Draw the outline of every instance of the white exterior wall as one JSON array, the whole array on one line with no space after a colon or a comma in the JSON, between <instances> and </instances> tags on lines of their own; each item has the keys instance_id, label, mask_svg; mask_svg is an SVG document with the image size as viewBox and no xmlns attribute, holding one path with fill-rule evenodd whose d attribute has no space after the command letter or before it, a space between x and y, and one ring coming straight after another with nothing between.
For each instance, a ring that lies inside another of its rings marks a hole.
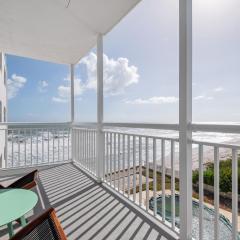
<instances>
[{"instance_id":1,"label":"white exterior wall","mask_svg":"<svg viewBox=\"0 0 240 240\"><path fill-rule=\"evenodd\" d=\"M0 122L8 121L7 120L7 70L6 66L5 57L3 53L0 53ZM6 167L5 166L7 153L6 152L6 135L5 135L7 127L3 126L0 125L0 168Z\"/></svg>"}]
</instances>

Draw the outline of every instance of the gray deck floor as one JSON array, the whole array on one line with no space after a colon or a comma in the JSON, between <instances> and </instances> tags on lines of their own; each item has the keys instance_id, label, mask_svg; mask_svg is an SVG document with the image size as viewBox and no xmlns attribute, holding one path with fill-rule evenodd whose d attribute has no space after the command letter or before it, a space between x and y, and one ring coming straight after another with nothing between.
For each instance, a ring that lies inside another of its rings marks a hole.
<instances>
[{"instance_id":1,"label":"gray deck floor","mask_svg":"<svg viewBox=\"0 0 240 240\"><path fill-rule=\"evenodd\" d=\"M115 194L105 186L97 183L73 164L66 164L53 167L40 171L40 177L38 187L35 191L38 192L39 199L38 205L34 208L33 212L29 214L29 221L33 215L37 215L45 209L50 206L54 207L60 220L65 232L69 239L97 240L106 239L116 240L121 239L125 240L142 239L159 239L163 240L168 239L174 239L164 231L160 224L150 218L131 204L127 203L123 198ZM6 228L0 228L0 239L7 239L7 233Z\"/></svg>"}]
</instances>

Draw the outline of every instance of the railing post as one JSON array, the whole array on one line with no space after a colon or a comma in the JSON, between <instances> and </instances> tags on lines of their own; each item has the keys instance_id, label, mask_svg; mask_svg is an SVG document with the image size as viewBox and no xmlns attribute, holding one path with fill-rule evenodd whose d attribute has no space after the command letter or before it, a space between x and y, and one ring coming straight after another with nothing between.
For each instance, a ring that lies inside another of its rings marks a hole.
<instances>
[{"instance_id":1,"label":"railing post","mask_svg":"<svg viewBox=\"0 0 240 240\"><path fill-rule=\"evenodd\" d=\"M179 146L179 157L180 165L179 163L180 177L180 240L188 240L192 239L192 141L192 133L191 129L192 117L192 0L180 0L179 3L179 139L180 137Z\"/></svg>"},{"instance_id":2,"label":"railing post","mask_svg":"<svg viewBox=\"0 0 240 240\"><path fill-rule=\"evenodd\" d=\"M97 169L96 171L97 179L100 183L103 179L104 173L104 143L103 122L103 73L103 38L101 34L98 35L97 44L97 155L96 159L97 163Z\"/></svg>"},{"instance_id":3,"label":"railing post","mask_svg":"<svg viewBox=\"0 0 240 240\"><path fill-rule=\"evenodd\" d=\"M70 67L70 73L71 89L71 127L70 125L71 133L71 151L72 161L74 161L75 155L75 146L73 134L73 125L75 118L75 104L74 99L75 101L74 96L74 64L71 64Z\"/></svg>"}]
</instances>

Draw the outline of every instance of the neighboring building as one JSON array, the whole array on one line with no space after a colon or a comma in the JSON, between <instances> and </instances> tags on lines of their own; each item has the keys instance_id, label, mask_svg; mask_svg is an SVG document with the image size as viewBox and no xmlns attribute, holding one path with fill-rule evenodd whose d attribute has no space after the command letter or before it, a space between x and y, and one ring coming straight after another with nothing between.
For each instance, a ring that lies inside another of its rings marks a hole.
<instances>
[{"instance_id":1,"label":"neighboring building","mask_svg":"<svg viewBox=\"0 0 240 240\"><path fill-rule=\"evenodd\" d=\"M2 53L0 53L0 123L8 121L7 120L7 70L6 66L5 55ZM7 137L6 133L7 127L2 125L0 125L0 168L3 167L5 167L6 164L7 152L6 146L7 142Z\"/></svg>"}]
</instances>

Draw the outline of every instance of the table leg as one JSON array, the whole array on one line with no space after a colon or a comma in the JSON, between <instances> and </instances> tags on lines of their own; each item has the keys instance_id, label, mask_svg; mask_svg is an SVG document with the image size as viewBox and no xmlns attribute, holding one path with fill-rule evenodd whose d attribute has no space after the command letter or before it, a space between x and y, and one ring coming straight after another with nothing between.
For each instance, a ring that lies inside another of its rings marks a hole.
<instances>
[{"instance_id":1,"label":"table leg","mask_svg":"<svg viewBox=\"0 0 240 240\"><path fill-rule=\"evenodd\" d=\"M14 234L14 232L12 222L11 222L7 224L9 235L10 239Z\"/></svg>"},{"instance_id":2,"label":"table leg","mask_svg":"<svg viewBox=\"0 0 240 240\"><path fill-rule=\"evenodd\" d=\"M23 215L20 219L21 225L23 227L27 225L27 224L26 220L24 216Z\"/></svg>"}]
</instances>

